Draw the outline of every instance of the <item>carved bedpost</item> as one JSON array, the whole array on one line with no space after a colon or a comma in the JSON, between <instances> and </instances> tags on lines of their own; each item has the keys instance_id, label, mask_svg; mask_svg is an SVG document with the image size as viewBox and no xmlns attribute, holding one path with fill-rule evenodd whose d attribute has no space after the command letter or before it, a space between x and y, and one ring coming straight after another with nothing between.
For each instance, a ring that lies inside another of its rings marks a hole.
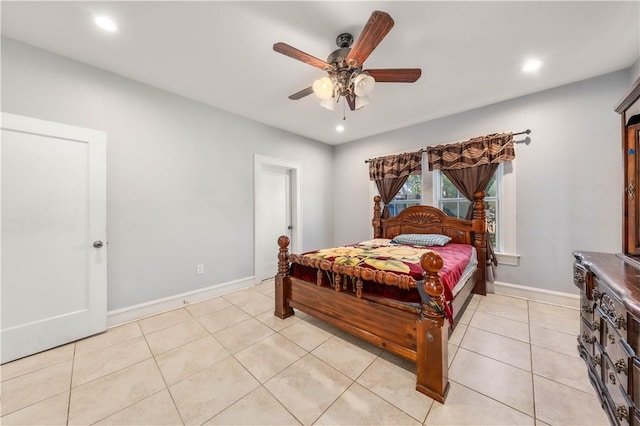
<instances>
[{"instance_id":1,"label":"carved bedpost","mask_svg":"<svg viewBox=\"0 0 640 426\"><path fill-rule=\"evenodd\" d=\"M485 195L485 191L479 191L474 193L473 216L474 239L473 244L478 253L478 260L480 272L480 277L473 290L473 292L477 294L486 295L486 273L488 253L487 250L487 229L485 207L484 199Z\"/></svg>"},{"instance_id":2,"label":"carved bedpost","mask_svg":"<svg viewBox=\"0 0 640 426\"><path fill-rule=\"evenodd\" d=\"M294 314L293 310L289 305L289 301L291 292L291 288L289 270L288 247L290 243L290 239L286 236L283 235L278 238L279 251L278 256L278 272L275 278L275 309L274 314L282 319L286 318Z\"/></svg>"},{"instance_id":3,"label":"carved bedpost","mask_svg":"<svg viewBox=\"0 0 640 426\"><path fill-rule=\"evenodd\" d=\"M441 312L433 306L423 302L421 315L416 322L416 350L417 380L416 389L421 392L440 402L444 403L449 388L448 375L448 323ZM444 264L442 258L436 252L426 252L421 257L421 265L424 271L423 275L424 279L423 287L427 294L437 303L444 307L444 289L437 274Z\"/></svg>"},{"instance_id":4,"label":"carved bedpost","mask_svg":"<svg viewBox=\"0 0 640 426\"><path fill-rule=\"evenodd\" d=\"M381 215L381 205L380 207L381 198L378 194L374 198L374 208L373 215L372 224L374 231L374 238L382 238L383 236L382 232Z\"/></svg>"}]
</instances>

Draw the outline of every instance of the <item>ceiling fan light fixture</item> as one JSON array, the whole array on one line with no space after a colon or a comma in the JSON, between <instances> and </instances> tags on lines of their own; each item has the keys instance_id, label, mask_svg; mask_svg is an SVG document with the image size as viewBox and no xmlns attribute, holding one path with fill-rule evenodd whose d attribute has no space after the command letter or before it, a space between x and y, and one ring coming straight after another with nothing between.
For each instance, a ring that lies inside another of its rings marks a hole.
<instances>
[{"instance_id":1,"label":"ceiling fan light fixture","mask_svg":"<svg viewBox=\"0 0 640 426\"><path fill-rule=\"evenodd\" d=\"M356 96L355 101L355 109L357 110L371 103L371 99L367 96Z\"/></svg>"},{"instance_id":2,"label":"ceiling fan light fixture","mask_svg":"<svg viewBox=\"0 0 640 426\"><path fill-rule=\"evenodd\" d=\"M324 99L320 102L320 106L328 110L333 111L336 109L336 101L333 99L335 98L327 98L329 99Z\"/></svg>"},{"instance_id":3,"label":"ceiling fan light fixture","mask_svg":"<svg viewBox=\"0 0 640 426\"><path fill-rule=\"evenodd\" d=\"M333 83L330 78L325 76L315 81L312 86L313 91L320 99L327 100L333 97L334 92L334 88Z\"/></svg>"},{"instance_id":4,"label":"ceiling fan light fixture","mask_svg":"<svg viewBox=\"0 0 640 426\"><path fill-rule=\"evenodd\" d=\"M360 73L355 77L354 82L354 93L358 96L365 96L371 93L374 87L375 83L375 79L371 76L365 73Z\"/></svg>"}]
</instances>

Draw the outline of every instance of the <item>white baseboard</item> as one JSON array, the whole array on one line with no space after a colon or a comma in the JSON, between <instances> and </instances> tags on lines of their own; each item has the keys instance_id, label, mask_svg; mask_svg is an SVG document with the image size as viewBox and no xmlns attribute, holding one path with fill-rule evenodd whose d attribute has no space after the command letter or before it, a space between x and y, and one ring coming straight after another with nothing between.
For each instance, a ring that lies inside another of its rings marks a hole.
<instances>
[{"instance_id":1,"label":"white baseboard","mask_svg":"<svg viewBox=\"0 0 640 426\"><path fill-rule=\"evenodd\" d=\"M168 297L147 302L140 304L114 310L107 312L107 327L111 327L154 315L186 305L254 286L256 282L255 277L252 276L205 288Z\"/></svg>"},{"instance_id":2,"label":"white baseboard","mask_svg":"<svg viewBox=\"0 0 640 426\"><path fill-rule=\"evenodd\" d=\"M580 301L579 295L575 294L566 293L549 290L494 281L493 284L493 291L497 294L519 297L540 302L547 303L579 309Z\"/></svg>"}]
</instances>

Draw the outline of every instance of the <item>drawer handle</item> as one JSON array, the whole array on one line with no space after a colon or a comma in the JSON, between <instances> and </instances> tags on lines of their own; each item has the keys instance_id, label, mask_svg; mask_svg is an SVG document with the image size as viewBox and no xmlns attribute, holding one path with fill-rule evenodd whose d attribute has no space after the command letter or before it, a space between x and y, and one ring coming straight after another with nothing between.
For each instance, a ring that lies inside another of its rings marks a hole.
<instances>
[{"instance_id":1,"label":"drawer handle","mask_svg":"<svg viewBox=\"0 0 640 426\"><path fill-rule=\"evenodd\" d=\"M595 331L599 331L600 329L600 323L597 321L593 323L593 328Z\"/></svg>"},{"instance_id":2,"label":"drawer handle","mask_svg":"<svg viewBox=\"0 0 640 426\"><path fill-rule=\"evenodd\" d=\"M585 282L585 278L583 274L579 271L575 271L574 275L574 279L575 283L580 284L584 284Z\"/></svg>"},{"instance_id":3,"label":"drawer handle","mask_svg":"<svg viewBox=\"0 0 640 426\"><path fill-rule=\"evenodd\" d=\"M614 344L615 342L615 336L612 334L608 334L608 339L611 344Z\"/></svg>"},{"instance_id":4,"label":"drawer handle","mask_svg":"<svg viewBox=\"0 0 640 426\"><path fill-rule=\"evenodd\" d=\"M621 404L616 407L616 418L620 421L627 419L629 415L627 407Z\"/></svg>"},{"instance_id":5,"label":"drawer handle","mask_svg":"<svg viewBox=\"0 0 640 426\"><path fill-rule=\"evenodd\" d=\"M598 354L594 356L592 360L593 366L594 367L599 366L601 362L601 358L599 354Z\"/></svg>"},{"instance_id":6,"label":"drawer handle","mask_svg":"<svg viewBox=\"0 0 640 426\"><path fill-rule=\"evenodd\" d=\"M592 305L586 302L584 304L583 302L582 308L583 312L590 314L593 313L593 309Z\"/></svg>"},{"instance_id":7,"label":"drawer handle","mask_svg":"<svg viewBox=\"0 0 640 426\"><path fill-rule=\"evenodd\" d=\"M582 339L584 343L590 344L594 343L595 339L594 337L589 335L586 332L582 334Z\"/></svg>"},{"instance_id":8,"label":"drawer handle","mask_svg":"<svg viewBox=\"0 0 640 426\"><path fill-rule=\"evenodd\" d=\"M616 377L614 373L612 372L610 373L609 374L609 380L611 384L615 385L616 383L616 378L614 377Z\"/></svg>"},{"instance_id":9,"label":"drawer handle","mask_svg":"<svg viewBox=\"0 0 640 426\"><path fill-rule=\"evenodd\" d=\"M617 328L620 329L626 329L626 320L622 314L620 314L615 317L614 322Z\"/></svg>"},{"instance_id":10,"label":"drawer handle","mask_svg":"<svg viewBox=\"0 0 640 426\"><path fill-rule=\"evenodd\" d=\"M592 299L596 301L601 297L602 293L597 290L597 288L593 288L592 291Z\"/></svg>"},{"instance_id":11,"label":"drawer handle","mask_svg":"<svg viewBox=\"0 0 640 426\"><path fill-rule=\"evenodd\" d=\"M624 373L626 376L627 372L627 367L626 363L624 359L620 359L616 361L614 365L617 373Z\"/></svg>"},{"instance_id":12,"label":"drawer handle","mask_svg":"<svg viewBox=\"0 0 640 426\"><path fill-rule=\"evenodd\" d=\"M635 193L635 185L633 181L631 181L627 187L625 189L626 192L629 200L633 200Z\"/></svg>"}]
</instances>

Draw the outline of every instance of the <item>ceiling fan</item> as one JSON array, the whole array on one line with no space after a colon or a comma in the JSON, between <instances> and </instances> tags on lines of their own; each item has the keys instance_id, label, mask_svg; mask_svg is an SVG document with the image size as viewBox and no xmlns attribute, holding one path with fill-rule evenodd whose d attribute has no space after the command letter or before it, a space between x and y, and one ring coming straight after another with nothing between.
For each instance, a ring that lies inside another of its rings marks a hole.
<instances>
[{"instance_id":1,"label":"ceiling fan","mask_svg":"<svg viewBox=\"0 0 640 426\"><path fill-rule=\"evenodd\" d=\"M422 74L420 68L363 69L364 62L372 52L393 27L394 22L390 15L381 11L374 11L364 27L359 37L354 44L352 35L348 33L340 34L335 41L339 48L331 53L325 61L308 54L285 43L280 42L273 44L273 50L277 52L306 63L327 72L327 76L321 78L315 81L312 86L306 88L289 96L290 100L297 100L314 93L322 99L321 106L333 110L341 97L345 99L351 110L357 109L369 103L368 95L372 90L375 82L389 82L412 83L418 80Z\"/></svg>"}]
</instances>

